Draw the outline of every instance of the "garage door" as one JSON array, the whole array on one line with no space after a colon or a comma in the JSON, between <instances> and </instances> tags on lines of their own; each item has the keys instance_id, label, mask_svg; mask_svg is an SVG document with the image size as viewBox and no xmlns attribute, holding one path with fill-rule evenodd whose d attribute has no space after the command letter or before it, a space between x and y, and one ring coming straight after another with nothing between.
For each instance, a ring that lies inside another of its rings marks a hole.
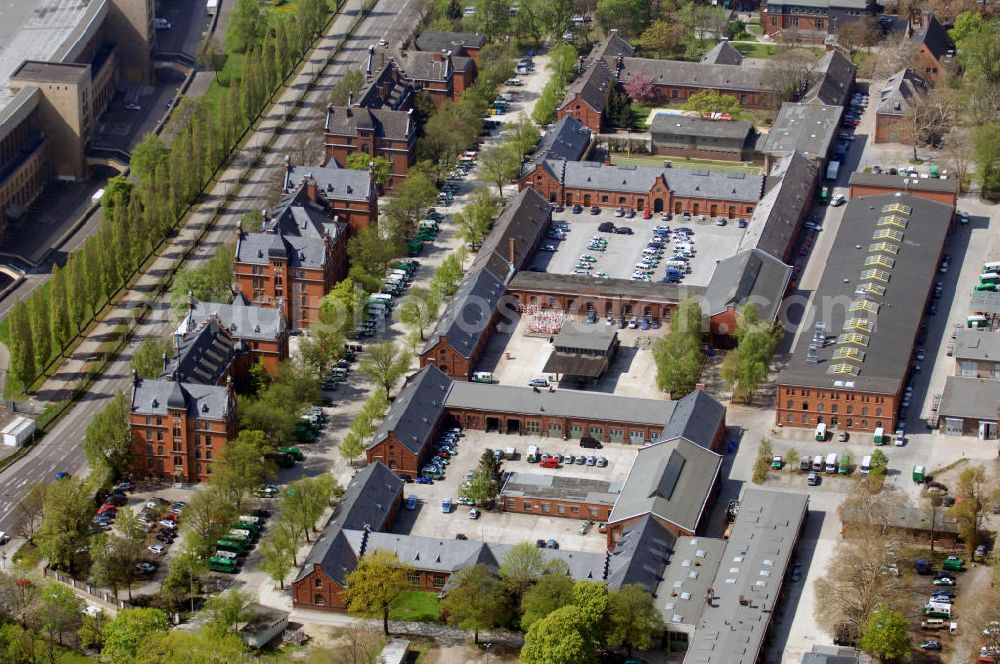
<instances>
[{"instance_id":1,"label":"garage door","mask_svg":"<svg viewBox=\"0 0 1000 664\"><path fill-rule=\"evenodd\" d=\"M645 443L644 432L640 431L630 431L629 438L631 444L636 444L640 445Z\"/></svg>"},{"instance_id":2,"label":"garage door","mask_svg":"<svg viewBox=\"0 0 1000 664\"><path fill-rule=\"evenodd\" d=\"M610 442L619 443L624 442L624 430L620 428L609 428L609 438Z\"/></svg>"},{"instance_id":3,"label":"garage door","mask_svg":"<svg viewBox=\"0 0 1000 664\"><path fill-rule=\"evenodd\" d=\"M589 427L589 435L594 438L598 440L603 440L604 431L602 426L593 426L593 425Z\"/></svg>"},{"instance_id":4,"label":"garage door","mask_svg":"<svg viewBox=\"0 0 1000 664\"><path fill-rule=\"evenodd\" d=\"M569 432L569 438L574 439L578 439L582 437L583 433L583 425L574 423L570 425Z\"/></svg>"},{"instance_id":5,"label":"garage door","mask_svg":"<svg viewBox=\"0 0 1000 664\"><path fill-rule=\"evenodd\" d=\"M548 428L548 437L558 438L562 438L562 428L561 424L556 423L554 424L550 424Z\"/></svg>"}]
</instances>

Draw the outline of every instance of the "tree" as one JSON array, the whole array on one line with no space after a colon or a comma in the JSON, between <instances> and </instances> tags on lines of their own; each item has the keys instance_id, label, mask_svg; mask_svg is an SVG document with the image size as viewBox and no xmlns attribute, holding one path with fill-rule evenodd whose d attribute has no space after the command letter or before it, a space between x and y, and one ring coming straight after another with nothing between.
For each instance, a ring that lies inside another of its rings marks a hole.
<instances>
[{"instance_id":1,"label":"tree","mask_svg":"<svg viewBox=\"0 0 1000 664\"><path fill-rule=\"evenodd\" d=\"M203 266L195 268L184 268L177 272L171 285L171 298L174 311L182 316L188 309L191 296L203 302L228 302L232 295L234 245L225 245L218 249Z\"/></svg>"},{"instance_id":2,"label":"tree","mask_svg":"<svg viewBox=\"0 0 1000 664\"><path fill-rule=\"evenodd\" d=\"M396 258L406 252L401 237L397 236L384 239L377 228L368 227L362 230L348 241L348 256L351 267L351 273L352 283L374 293L381 285L381 281L389 263ZM373 284L370 278L374 278Z\"/></svg>"},{"instance_id":3,"label":"tree","mask_svg":"<svg viewBox=\"0 0 1000 664\"><path fill-rule=\"evenodd\" d=\"M82 616L82 623L77 632L81 648L100 651L103 647L103 630L109 619L105 611L100 610L93 614L85 612Z\"/></svg>"},{"instance_id":4,"label":"tree","mask_svg":"<svg viewBox=\"0 0 1000 664\"><path fill-rule=\"evenodd\" d=\"M102 654L111 664L132 664L146 640L157 632L167 631L169 627L167 615L161 610L153 608L128 608L120 611L104 628L103 635L105 644Z\"/></svg>"},{"instance_id":5,"label":"tree","mask_svg":"<svg viewBox=\"0 0 1000 664\"><path fill-rule=\"evenodd\" d=\"M69 587L54 581L43 587L39 595L37 603L32 612L32 621L45 636L48 643L48 656L50 662L55 662L54 649L57 642L62 645L64 634L71 631L75 632L81 624L81 614L84 603Z\"/></svg>"},{"instance_id":6,"label":"tree","mask_svg":"<svg viewBox=\"0 0 1000 664\"><path fill-rule=\"evenodd\" d=\"M462 488L462 494L472 499L480 506L485 506L494 502L502 486L502 466L490 449L483 451L480 461L467 487Z\"/></svg>"},{"instance_id":7,"label":"tree","mask_svg":"<svg viewBox=\"0 0 1000 664\"><path fill-rule=\"evenodd\" d=\"M849 57L853 58L859 49L871 47L880 40L881 34L877 20L873 15L858 20L848 21L837 27L837 45L846 50Z\"/></svg>"},{"instance_id":8,"label":"tree","mask_svg":"<svg viewBox=\"0 0 1000 664\"><path fill-rule=\"evenodd\" d=\"M872 614L868 620L859 643L860 649L873 656L877 656L880 662L884 662L908 659L912 645L908 634L909 623L905 616L885 604L881 604Z\"/></svg>"},{"instance_id":9,"label":"tree","mask_svg":"<svg viewBox=\"0 0 1000 664\"><path fill-rule=\"evenodd\" d=\"M520 606L522 598L526 592L542 575L545 571L545 565L543 555L532 542L523 542L514 545L505 557L499 568L499 577L506 592L511 596L513 605Z\"/></svg>"},{"instance_id":10,"label":"tree","mask_svg":"<svg viewBox=\"0 0 1000 664\"><path fill-rule=\"evenodd\" d=\"M370 345L362 357L359 367L359 372L383 389L387 398L394 385L405 373L409 366L409 358L406 353L399 350L394 342L389 341Z\"/></svg>"},{"instance_id":11,"label":"tree","mask_svg":"<svg viewBox=\"0 0 1000 664\"><path fill-rule=\"evenodd\" d=\"M520 164L517 153L508 143L497 146L488 147L479 154L480 179L484 182L497 185L499 196L503 197L503 185L517 177Z\"/></svg>"},{"instance_id":12,"label":"tree","mask_svg":"<svg viewBox=\"0 0 1000 664\"><path fill-rule=\"evenodd\" d=\"M441 302L439 293L422 287L414 286L402 303L399 310L399 318L405 325L418 331L420 338L424 340L425 330L437 320L437 315Z\"/></svg>"},{"instance_id":13,"label":"tree","mask_svg":"<svg viewBox=\"0 0 1000 664\"><path fill-rule=\"evenodd\" d=\"M225 37L227 48L232 52L245 53L256 47L263 41L267 28L267 17L260 4L257 0L237 0L235 5L230 15Z\"/></svg>"},{"instance_id":14,"label":"tree","mask_svg":"<svg viewBox=\"0 0 1000 664\"><path fill-rule=\"evenodd\" d=\"M872 452L871 459L870 474L879 477L884 476L886 472L888 463L888 457L882 450L877 449Z\"/></svg>"},{"instance_id":15,"label":"tree","mask_svg":"<svg viewBox=\"0 0 1000 664\"><path fill-rule=\"evenodd\" d=\"M197 60L206 70L216 72L215 78L218 82L218 73L225 66L226 56L221 44L216 36L210 32L200 44L197 55Z\"/></svg>"},{"instance_id":16,"label":"tree","mask_svg":"<svg viewBox=\"0 0 1000 664\"><path fill-rule=\"evenodd\" d=\"M975 173L982 189L982 195L985 197L993 195L1000 187L1000 123L976 126L973 130Z\"/></svg>"},{"instance_id":17,"label":"tree","mask_svg":"<svg viewBox=\"0 0 1000 664\"><path fill-rule=\"evenodd\" d=\"M357 568L347 576L347 586L344 591L344 597L349 612L359 614L381 614L384 634L389 635L388 623L389 613L394 602L409 585L408 577L412 570L411 566L401 563L395 552L377 549L359 559Z\"/></svg>"},{"instance_id":18,"label":"tree","mask_svg":"<svg viewBox=\"0 0 1000 664\"><path fill-rule=\"evenodd\" d=\"M225 445L219 458L214 477L214 485L231 505L238 511L242 509L251 492L277 470L267 456L274 450L262 431L244 429L240 431L236 438Z\"/></svg>"},{"instance_id":19,"label":"tree","mask_svg":"<svg viewBox=\"0 0 1000 664\"><path fill-rule=\"evenodd\" d=\"M133 451L129 418L130 405L122 392L118 392L105 409L96 415L89 424L85 435L84 448L90 468L102 485L112 483L128 476L131 468Z\"/></svg>"},{"instance_id":20,"label":"tree","mask_svg":"<svg viewBox=\"0 0 1000 664\"><path fill-rule=\"evenodd\" d=\"M339 447L340 454L353 466L353 461L364 453L365 449L363 439L353 431L349 431L344 437Z\"/></svg>"},{"instance_id":21,"label":"tree","mask_svg":"<svg viewBox=\"0 0 1000 664\"><path fill-rule=\"evenodd\" d=\"M241 230L247 233L255 233L262 232L265 220L263 212L259 210L253 210L245 213L241 216L239 221Z\"/></svg>"},{"instance_id":22,"label":"tree","mask_svg":"<svg viewBox=\"0 0 1000 664\"><path fill-rule=\"evenodd\" d=\"M239 635L232 633L219 633L207 627L195 630L177 629L164 632L156 632L150 636L135 659L134 664L223 664L227 662L244 661L247 657L246 653L247 649Z\"/></svg>"},{"instance_id":23,"label":"tree","mask_svg":"<svg viewBox=\"0 0 1000 664\"><path fill-rule=\"evenodd\" d=\"M461 281L464 273L461 262L455 252L452 252L447 255L436 270L432 278L431 285L433 289L445 296L452 296L457 290L458 285Z\"/></svg>"},{"instance_id":24,"label":"tree","mask_svg":"<svg viewBox=\"0 0 1000 664\"><path fill-rule=\"evenodd\" d=\"M657 366L657 384L660 389L671 394L673 398L679 398L693 389L700 373L702 358L701 336L702 314L699 304L693 300L686 300L679 305L673 316L670 333L656 342L652 350Z\"/></svg>"},{"instance_id":25,"label":"tree","mask_svg":"<svg viewBox=\"0 0 1000 664\"><path fill-rule=\"evenodd\" d=\"M525 593L521 601L520 607L522 615L520 622L521 629L527 632L534 623L560 608L572 603L574 582L567 574L557 573L545 573Z\"/></svg>"},{"instance_id":26,"label":"tree","mask_svg":"<svg viewBox=\"0 0 1000 664\"><path fill-rule=\"evenodd\" d=\"M782 331L779 327L760 320L756 305L748 304L739 312L735 334L738 342L736 348L728 353L721 366L721 375L734 393L733 397L734 401L741 395L748 404L761 383L766 380L770 361L781 338Z\"/></svg>"},{"instance_id":27,"label":"tree","mask_svg":"<svg viewBox=\"0 0 1000 664\"><path fill-rule=\"evenodd\" d=\"M982 512L987 497L985 488L986 478L985 468L981 465L975 465L964 469L960 475L955 491L955 504L950 508L950 512L957 522L959 536L965 545L967 553L971 558L980 540L980 531Z\"/></svg>"},{"instance_id":28,"label":"tree","mask_svg":"<svg viewBox=\"0 0 1000 664\"><path fill-rule=\"evenodd\" d=\"M627 95L634 101L642 103L648 103L655 100L656 94L651 78L640 73L635 74L623 87Z\"/></svg>"},{"instance_id":29,"label":"tree","mask_svg":"<svg viewBox=\"0 0 1000 664\"><path fill-rule=\"evenodd\" d=\"M483 35L490 41L498 41L502 36L510 33L511 17L510 4L509 0L474 0L475 13L467 19L475 30Z\"/></svg>"},{"instance_id":30,"label":"tree","mask_svg":"<svg viewBox=\"0 0 1000 664\"><path fill-rule=\"evenodd\" d=\"M762 78L768 88L775 91L775 102L778 107L781 102L793 100L803 93L809 85L817 58L813 52L807 49L797 48L782 48L777 51L765 68Z\"/></svg>"},{"instance_id":31,"label":"tree","mask_svg":"<svg viewBox=\"0 0 1000 664\"><path fill-rule=\"evenodd\" d=\"M58 264L54 264L50 281L49 302L51 314L50 321L51 325L52 347L61 353L71 339L70 318L67 295L65 271L60 269Z\"/></svg>"},{"instance_id":32,"label":"tree","mask_svg":"<svg viewBox=\"0 0 1000 664\"><path fill-rule=\"evenodd\" d=\"M684 25L677 22L662 20L655 20L642 34L639 40L639 44L644 51L655 52L657 60L661 58L666 54L674 54L680 52L689 36L688 31Z\"/></svg>"},{"instance_id":33,"label":"tree","mask_svg":"<svg viewBox=\"0 0 1000 664\"><path fill-rule=\"evenodd\" d=\"M474 632L474 642L478 644L479 631L495 626L502 608L503 601L498 580L485 565L480 564L460 570L452 578L453 586L441 603L440 608L448 623L464 630Z\"/></svg>"},{"instance_id":34,"label":"tree","mask_svg":"<svg viewBox=\"0 0 1000 664\"><path fill-rule=\"evenodd\" d=\"M957 115L959 98L955 91L942 87L935 87L922 96L918 95L911 97L903 115L905 141L911 145L914 160L918 159L917 151L919 146L927 144L935 144L949 131Z\"/></svg>"},{"instance_id":35,"label":"tree","mask_svg":"<svg viewBox=\"0 0 1000 664\"><path fill-rule=\"evenodd\" d=\"M391 174L392 166L391 161L380 155L373 157L361 152L349 155L345 164L347 168L357 170L366 170L373 169L375 183L380 186L384 186Z\"/></svg>"},{"instance_id":36,"label":"tree","mask_svg":"<svg viewBox=\"0 0 1000 664\"><path fill-rule=\"evenodd\" d=\"M38 480L30 484L24 496L15 508L16 520L13 530L17 535L26 539L29 543L33 543L34 538L42 522L47 485L44 481Z\"/></svg>"},{"instance_id":37,"label":"tree","mask_svg":"<svg viewBox=\"0 0 1000 664\"><path fill-rule=\"evenodd\" d=\"M682 108L703 113L726 113L737 119L741 114L741 108L737 97L720 93L714 90L706 90L690 95Z\"/></svg>"},{"instance_id":38,"label":"tree","mask_svg":"<svg viewBox=\"0 0 1000 664\"><path fill-rule=\"evenodd\" d=\"M541 125L546 125L551 123L555 119L558 106L562 99L564 94L564 89L562 84L554 78L549 80L543 88L532 112L532 119L537 123Z\"/></svg>"},{"instance_id":39,"label":"tree","mask_svg":"<svg viewBox=\"0 0 1000 664\"><path fill-rule=\"evenodd\" d=\"M152 379L156 378L164 371L164 355L170 355L173 350L173 345L170 339L166 337L160 338L150 337L142 341L132 357L131 366L138 373L141 378Z\"/></svg>"},{"instance_id":40,"label":"tree","mask_svg":"<svg viewBox=\"0 0 1000 664\"><path fill-rule=\"evenodd\" d=\"M457 237L477 251L487 237L500 206L500 199L485 189L479 189L472 194L471 199L462 211L457 212L452 215L452 221L457 229Z\"/></svg>"},{"instance_id":41,"label":"tree","mask_svg":"<svg viewBox=\"0 0 1000 664\"><path fill-rule=\"evenodd\" d=\"M595 14L597 21L606 32L616 28L624 39L628 39L639 36L649 26L651 17L651 4L644 0L598 0L596 7Z\"/></svg>"},{"instance_id":42,"label":"tree","mask_svg":"<svg viewBox=\"0 0 1000 664\"><path fill-rule=\"evenodd\" d=\"M545 67L553 72L553 80L557 80L563 86L567 85L575 79L577 75L579 65L578 63L579 53L574 45L563 42L559 42L550 49L549 56L549 62Z\"/></svg>"},{"instance_id":43,"label":"tree","mask_svg":"<svg viewBox=\"0 0 1000 664\"><path fill-rule=\"evenodd\" d=\"M199 552L187 547L178 554L174 555L167 569L167 575L162 584L162 594L171 610L178 611L190 599L190 612L194 612L194 596L201 588L201 580L207 571L207 562Z\"/></svg>"},{"instance_id":44,"label":"tree","mask_svg":"<svg viewBox=\"0 0 1000 664\"><path fill-rule=\"evenodd\" d=\"M73 559L78 549L85 544L94 508L90 489L78 479L70 477L50 484L46 491L42 523L36 535L36 542L42 555L49 560L50 566L64 567L73 570Z\"/></svg>"},{"instance_id":45,"label":"tree","mask_svg":"<svg viewBox=\"0 0 1000 664\"><path fill-rule=\"evenodd\" d=\"M24 301L19 301L8 313L9 334L10 366L11 374L22 383L26 392L36 377L34 346L28 306Z\"/></svg>"},{"instance_id":46,"label":"tree","mask_svg":"<svg viewBox=\"0 0 1000 664\"><path fill-rule=\"evenodd\" d=\"M256 601L256 597L237 588L233 588L225 592L210 598L205 605L205 609L208 619L207 626L219 633L224 633L231 630L238 631L241 623L246 623L253 620L255 613L252 607Z\"/></svg>"},{"instance_id":47,"label":"tree","mask_svg":"<svg viewBox=\"0 0 1000 664\"><path fill-rule=\"evenodd\" d=\"M752 481L758 484L765 482L767 474L771 467L773 451L770 440L763 436L759 443L755 460Z\"/></svg>"},{"instance_id":48,"label":"tree","mask_svg":"<svg viewBox=\"0 0 1000 664\"><path fill-rule=\"evenodd\" d=\"M300 479L291 484L281 499L282 511L287 513L284 517L296 525L309 542L309 531L315 529L317 521L330 504L331 499L342 491L335 481L330 473L323 473L318 476Z\"/></svg>"},{"instance_id":49,"label":"tree","mask_svg":"<svg viewBox=\"0 0 1000 664\"><path fill-rule=\"evenodd\" d=\"M393 189L393 196L385 206L379 226L386 226L385 232L387 237L407 237L411 235L424 210L429 206L433 204L437 197L437 190L433 181L424 173L419 170L410 169L407 179Z\"/></svg>"},{"instance_id":50,"label":"tree","mask_svg":"<svg viewBox=\"0 0 1000 664\"><path fill-rule=\"evenodd\" d=\"M284 590L284 580L293 567L294 563L294 552L298 544L295 536L289 537L290 529L277 529L272 528L261 541L258 548L262 556L261 569L267 573L272 579L279 582L280 588Z\"/></svg>"},{"instance_id":51,"label":"tree","mask_svg":"<svg viewBox=\"0 0 1000 664\"><path fill-rule=\"evenodd\" d=\"M654 646L659 635L666 629L661 613L655 605L652 594L639 584L628 584L611 593L609 614L610 629L607 635L607 643L612 646L624 646L630 658L634 647L646 651Z\"/></svg>"},{"instance_id":52,"label":"tree","mask_svg":"<svg viewBox=\"0 0 1000 664\"><path fill-rule=\"evenodd\" d=\"M607 622L607 614L610 603L608 587L604 583L587 580L581 580L574 583L573 594L573 605L580 609L583 617L589 627L588 638L595 642L601 642L599 631Z\"/></svg>"},{"instance_id":53,"label":"tree","mask_svg":"<svg viewBox=\"0 0 1000 664\"><path fill-rule=\"evenodd\" d=\"M526 157L534 150L540 139L540 134L538 130L528 117L521 113L516 122L509 123L505 126L510 132L507 143L515 153L517 157L518 164L522 163Z\"/></svg>"},{"instance_id":54,"label":"tree","mask_svg":"<svg viewBox=\"0 0 1000 664\"><path fill-rule=\"evenodd\" d=\"M353 68L349 68L341 77L331 90L331 103L336 106L347 106L350 95L357 95L365 84L365 77L361 69ZM354 168L351 165L347 168Z\"/></svg>"},{"instance_id":55,"label":"tree","mask_svg":"<svg viewBox=\"0 0 1000 664\"><path fill-rule=\"evenodd\" d=\"M594 661L596 642L589 637L591 625L580 608L572 604L558 609L533 624L526 634L525 643L520 653L521 663L526 664L586 664Z\"/></svg>"},{"instance_id":56,"label":"tree","mask_svg":"<svg viewBox=\"0 0 1000 664\"><path fill-rule=\"evenodd\" d=\"M124 541L117 536L102 533L93 537L90 542L90 557L91 561L90 574L90 581L93 585L110 588L113 594L117 597L119 587L124 583L126 576L132 573L126 567L126 561L123 553Z\"/></svg>"},{"instance_id":57,"label":"tree","mask_svg":"<svg viewBox=\"0 0 1000 664\"><path fill-rule=\"evenodd\" d=\"M211 485L205 489L194 493L184 511L182 529L185 534L188 549L200 555L211 553L216 541L229 530L230 526L239 513L238 509L230 499L226 490L217 485L218 475L216 475Z\"/></svg>"}]
</instances>

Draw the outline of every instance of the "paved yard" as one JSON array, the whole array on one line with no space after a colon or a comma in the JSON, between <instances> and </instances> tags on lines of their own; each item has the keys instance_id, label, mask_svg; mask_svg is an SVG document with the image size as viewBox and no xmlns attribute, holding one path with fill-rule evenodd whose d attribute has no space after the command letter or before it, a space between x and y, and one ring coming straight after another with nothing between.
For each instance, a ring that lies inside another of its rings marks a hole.
<instances>
[{"instance_id":1,"label":"paved yard","mask_svg":"<svg viewBox=\"0 0 1000 664\"><path fill-rule=\"evenodd\" d=\"M698 224L694 221L682 221L677 218L668 222L661 221L658 214L648 221L637 216L631 219L614 217L614 208L602 208L599 215L591 215L588 210L574 215L570 209L554 215L554 222L565 221L570 229L565 240L546 239L542 244L555 248L554 252L539 251L529 268L559 274L573 274L581 255L592 255L597 259L590 270L593 275L602 272L611 278L630 279L635 265L641 260L643 250L652 237L652 229L659 224L671 227L686 226L694 229L695 256L690 262L692 272L683 279L686 285L707 286L718 261L734 254L741 240L744 231L731 222L722 228L711 223ZM627 226L633 230L633 235L598 233L597 226L608 220L618 226ZM607 240L607 249L603 252L591 250L586 247L594 235ZM664 278L667 267L662 263L654 271L653 278L658 280ZM673 243L668 241L665 247L664 260L669 259Z\"/></svg>"},{"instance_id":2,"label":"paved yard","mask_svg":"<svg viewBox=\"0 0 1000 664\"><path fill-rule=\"evenodd\" d=\"M503 462L505 471L547 474L622 482L627 475L635 456L635 447L608 444L602 450L582 450L576 442L532 436L512 436L468 430L459 445L459 454L453 458L444 479L431 485L406 484L406 495L417 495L418 507L413 511L402 510L393 528L395 532L431 537L451 538L460 533L477 540L508 544L545 539L557 539L561 548L594 552L606 551L606 538L594 527L585 536L578 533L582 520L484 510L479 520L468 519L469 507L459 505L449 513L441 512L441 500L447 496L457 501L467 472L475 468L483 451L487 449L514 447L517 452L516 460ZM524 460L524 453L529 445L537 445L543 452L579 454L585 452L606 457L610 464L604 468L582 465L547 470Z\"/></svg>"}]
</instances>

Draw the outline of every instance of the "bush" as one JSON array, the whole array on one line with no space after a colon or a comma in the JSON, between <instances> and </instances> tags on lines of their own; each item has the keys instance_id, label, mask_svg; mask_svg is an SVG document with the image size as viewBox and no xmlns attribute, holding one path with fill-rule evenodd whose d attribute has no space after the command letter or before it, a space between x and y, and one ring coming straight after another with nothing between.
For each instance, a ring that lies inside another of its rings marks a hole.
<instances>
[{"instance_id":1,"label":"bush","mask_svg":"<svg viewBox=\"0 0 1000 664\"><path fill-rule=\"evenodd\" d=\"M771 467L771 462L773 454L773 450L770 440L766 438L761 438L754 467L752 479L753 483L757 484L761 484L765 481L767 474Z\"/></svg>"}]
</instances>

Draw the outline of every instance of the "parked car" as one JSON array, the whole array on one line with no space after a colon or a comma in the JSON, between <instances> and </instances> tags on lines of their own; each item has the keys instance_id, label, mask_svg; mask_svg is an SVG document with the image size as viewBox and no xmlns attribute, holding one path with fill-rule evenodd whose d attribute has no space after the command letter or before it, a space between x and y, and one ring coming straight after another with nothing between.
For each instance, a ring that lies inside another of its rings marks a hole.
<instances>
[{"instance_id":1,"label":"parked car","mask_svg":"<svg viewBox=\"0 0 1000 664\"><path fill-rule=\"evenodd\" d=\"M603 444L595 438L588 436L583 436L580 440L580 447L585 448L595 449L599 449L603 448Z\"/></svg>"},{"instance_id":2,"label":"parked car","mask_svg":"<svg viewBox=\"0 0 1000 664\"><path fill-rule=\"evenodd\" d=\"M623 227L618 227L614 229L614 234L632 235L633 233L632 228L625 226L621 226Z\"/></svg>"},{"instance_id":3,"label":"parked car","mask_svg":"<svg viewBox=\"0 0 1000 664\"><path fill-rule=\"evenodd\" d=\"M154 563L148 562L141 562L136 564L136 569L143 573L149 574L153 574L158 569L158 565Z\"/></svg>"},{"instance_id":4,"label":"parked car","mask_svg":"<svg viewBox=\"0 0 1000 664\"><path fill-rule=\"evenodd\" d=\"M165 555L166 551L165 545L157 544L155 545L151 545L147 547L147 550L157 555Z\"/></svg>"},{"instance_id":5,"label":"parked car","mask_svg":"<svg viewBox=\"0 0 1000 664\"><path fill-rule=\"evenodd\" d=\"M545 548L552 549L558 549L559 547L558 543L555 539L550 539L545 542Z\"/></svg>"}]
</instances>

